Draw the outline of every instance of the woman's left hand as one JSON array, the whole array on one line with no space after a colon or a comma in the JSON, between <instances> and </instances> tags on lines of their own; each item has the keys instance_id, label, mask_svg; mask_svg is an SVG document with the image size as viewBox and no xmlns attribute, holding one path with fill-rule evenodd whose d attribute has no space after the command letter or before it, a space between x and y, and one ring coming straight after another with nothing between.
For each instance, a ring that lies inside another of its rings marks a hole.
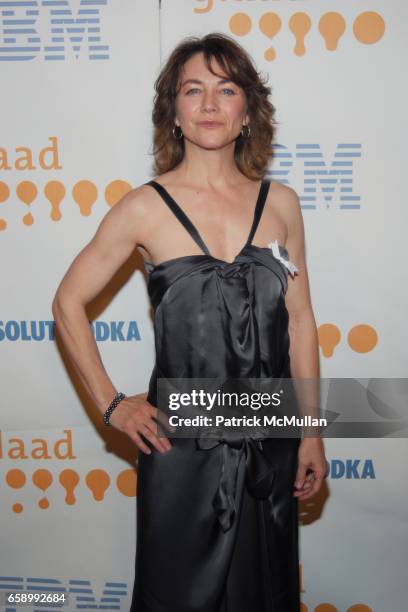
<instances>
[{"instance_id":1,"label":"woman's left hand","mask_svg":"<svg viewBox=\"0 0 408 612\"><path fill-rule=\"evenodd\" d=\"M302 500L308 499L318 492L322 484L323 480L328 474L329 465L325 457L325 453L322 439L319 437L304 437L300 443L298 451L298 465L295 482L296 491L292 494Z\"/></svg>"}]
</instances>

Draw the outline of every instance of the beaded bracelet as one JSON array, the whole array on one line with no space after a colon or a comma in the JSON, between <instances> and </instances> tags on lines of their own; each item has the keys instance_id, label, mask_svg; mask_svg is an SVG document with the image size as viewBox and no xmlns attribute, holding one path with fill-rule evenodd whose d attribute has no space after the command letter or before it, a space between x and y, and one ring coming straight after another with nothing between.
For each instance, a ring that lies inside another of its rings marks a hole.
<instances>
[{"instance_id":1,"label":"beaded bracelet","mask_svg":"<svg viewBox=\"0 0 408 612\"><path fill-rule=\"evenodd\" d=\"M126 395L120 392L118 392L115 396L111 403L103 415L103 420L105 424L105 425L109 426L110 425L109 420L111 415L113 411L122 400L126 398Z\"/></svg>"}]
</instances>

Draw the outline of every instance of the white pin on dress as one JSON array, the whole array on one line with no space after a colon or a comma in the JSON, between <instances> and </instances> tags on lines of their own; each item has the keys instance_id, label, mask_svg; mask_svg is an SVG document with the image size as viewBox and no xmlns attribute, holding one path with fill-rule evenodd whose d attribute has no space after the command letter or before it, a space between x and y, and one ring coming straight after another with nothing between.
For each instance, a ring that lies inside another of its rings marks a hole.
<instances>
[{"instance_id":1,"label":"white pin on dress","mask_svg":"<svg viewBox=\"0 0 408 612\"><path fill-rule=\"evenodd\" d=\"M282 256L280 252L280 246L277 240L269 243L268 246L272 251L274 257L280 261L288 270L290 274L294 277L295 273L299 274L299 271L295 264L290 261Z\"/></svg>"}]
</instances>

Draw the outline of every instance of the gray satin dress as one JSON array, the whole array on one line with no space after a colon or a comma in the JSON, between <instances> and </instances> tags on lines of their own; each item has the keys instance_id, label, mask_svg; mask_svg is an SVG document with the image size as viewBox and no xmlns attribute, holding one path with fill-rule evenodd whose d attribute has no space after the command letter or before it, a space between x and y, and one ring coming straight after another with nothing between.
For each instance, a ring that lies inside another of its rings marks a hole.
<instances>
[{"instance_id":1,"label":"gray satin dress","mask_svg":"<svg viewBox=\"0 0 408 612\"><path fill-rule=\"evenodd\" d=\"M131 612L299 612L298 499L293 496L299 438L235 439L170 438L172 449L162 455L146 440L153 452L149 455L140 451L138 460L136 565ZM261 217L270 183L266 178L261 184L248 241L231 264L212 256L195 227L164 187L154 181L149 182L203 251L200 255L182 256L167 260L156 266L146 263L149 276L148 291L155 313L154 321L156 361L150 380L147 401L157 406L156 378L290 377L288 314L285 305L288 269L270 248L251 245ZM288 251L280 246L280 257L288 261Z\"/></svg>"}]
</instances>

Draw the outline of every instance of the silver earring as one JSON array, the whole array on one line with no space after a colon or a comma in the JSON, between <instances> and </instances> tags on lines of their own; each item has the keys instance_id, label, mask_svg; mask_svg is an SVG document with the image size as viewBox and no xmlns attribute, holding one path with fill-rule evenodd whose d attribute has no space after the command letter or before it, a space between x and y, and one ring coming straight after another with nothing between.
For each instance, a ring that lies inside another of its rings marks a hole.
<instances>
[{"instance_id":1,"label":"silver earring","mask_svg":"<svg viewBox=\"0 0 408 612\"><path fill-rule=\"evenodd\" d=\"M180 126L175 125L172 130L173 136L176 140L179 140L183 138L183 133L180 127ZM175 130L176 130L177 127L179 130L179 136L176 136Z\"/></svg>"},{"instance_id":2,"label":"silver earring","mask_svg":"<svg viewBox=\"0 0 408 612\"><path fill-rule=\"evenodd\" d=\"M249 125L243 125L243 126L240 133L245 138L249 138L250 136L251 130ZM247 128L246 134L243 133L244 128Z\"/></svg>"}]
</instances>

